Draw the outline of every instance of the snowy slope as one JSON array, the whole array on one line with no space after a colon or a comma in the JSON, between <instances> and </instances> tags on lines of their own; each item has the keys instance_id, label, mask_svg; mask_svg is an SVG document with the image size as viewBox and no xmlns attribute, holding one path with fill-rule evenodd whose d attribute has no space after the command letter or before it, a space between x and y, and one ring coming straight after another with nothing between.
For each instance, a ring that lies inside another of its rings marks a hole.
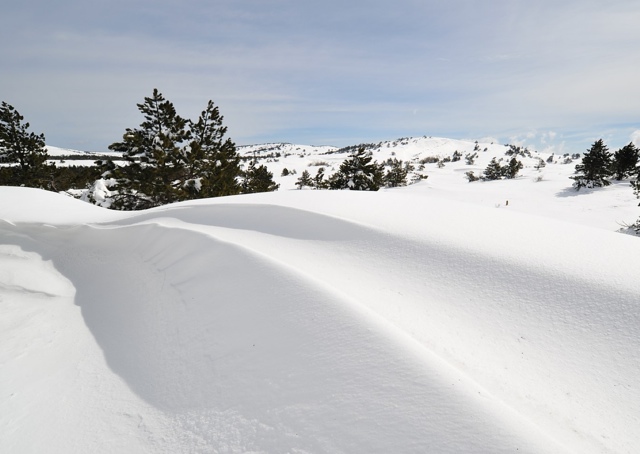
<instances>
[{"instance_id":1,"label":"snowy slope","mask_svg":"<svg viewBox=\"0 0 640 454\"><path fill-rule=\"evenodd\" d=\"M93 156L97 155L100 153L62 148L48 145L44 148L46 148L48 155L53 157L66 156L70 156L87 157L87 159L93 159Z\"/></svg>"},{"instance_id":2,"label":"snowy slope","mask_svg":"<svg viewBox=\"0 0 640 454\"><path fill-rule=\"evenodd\" d=\"M393 158L412 163L416 167L411 176L427 178L405 190L429 196L476 204L494 208L505 208L508 203L509 210L523 212L606 229L612 231L618 230L625 224L633 223L638 217L638 200L634 195L628 180L612 181L610 186L604 188L573 190L570 177L575 174L575 166L580 163L580 159L573 159L569 154L561 155L531 150L531 156L517 158L525 165L516 178L508 181L468 182L465 173L471 171L480 177L492 158L503 159L502 166L511 158L504 153L510 148L505 145L489 142L430 137L405 138L374 144L362 144L366 149L371 151L375 160L381 163ZM282 192L296 189L296 182L305 169L314 177L320 167L324 167L327 177L338 170L340 165L358 146L343 149L285 144L268 144L239 148L239 153L246 157L255 157L271 171ZM472 164L467 164L465 156L477 154ZM451 161L456 151L463 157L457 161ZM291 172L288 176L281 176L284 168ZM587 150L574 150L573 154L582 154ZM545 167L537 168L540 160L544 161Z\"/></svg>"},{"instance_id":3,"label":"snowy slope","mask_svg":"<svg viewBox=\"0 0 640 454\"><path fill-rule=\"evenodd\" d=\"M634 236L620 234L595 217L571 218L580 211L563 204L568 197L531 196L542 183L524 177L518 181L465 183L451 162L425 182L405 188L369 193L342 191L289 191L188 202L137 213L110 212L60 195L23 188L0 188L0 407L0 452L24 453L115 452L244 452L633 453L640 442L640 394L636 391L640 369L640 290L636 264L640 243ZM602 216L623 189L615 189L582 194ZM561 180L550 177L549 186L559 187ZM509 205L499 205L508 193Z\"/></svg>"}]
</instances>

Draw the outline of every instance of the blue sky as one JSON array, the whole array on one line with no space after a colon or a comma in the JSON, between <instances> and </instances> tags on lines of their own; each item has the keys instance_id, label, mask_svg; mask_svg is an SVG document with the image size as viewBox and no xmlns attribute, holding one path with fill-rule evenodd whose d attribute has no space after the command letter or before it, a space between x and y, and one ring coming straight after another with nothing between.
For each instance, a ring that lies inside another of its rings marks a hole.
<instances>
[{"instance_id":1,"label":"blue sky","mask_svg":"<svg viewBox=\"0 0 640 454\"><path fill-rule=\"evenodd\" d=\"M595 139L602 138L614 149L640 137L640 3L636 0L447 0L342 1L282 0L67 0L27 0L5 2L0 19L0 62L0 99L14 106L38 133L43 132L52 146L101 151L120 139L126 127L137 127L143 120L136 106L157 87L182 116L195 119L210 98L219 106L230 137L239 145L276 141L337 146L424 135L477 140L489 137L504 143L524 143L541 151L548 147L565 152L583 152Z\"/></svg>"}]
</instances>

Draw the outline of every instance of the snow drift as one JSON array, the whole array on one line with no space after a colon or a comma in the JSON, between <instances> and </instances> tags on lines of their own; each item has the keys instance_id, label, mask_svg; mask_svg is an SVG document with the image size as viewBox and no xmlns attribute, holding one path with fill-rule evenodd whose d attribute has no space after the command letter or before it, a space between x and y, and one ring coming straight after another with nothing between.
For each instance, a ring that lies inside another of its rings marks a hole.
<instances>
[{"instance_id":1,"label":"snow drift","mask_svg":"<svg viewBox=\"0 0 640 454\"><path fill-rule=\"evenodd\" d=\"M2 310L0 345L0 452L431 452L632 453L640 440L640 321L637 238L603 230L525 214L427 196L414 188L374 193L298 191L189 202L136 213L114 213L57 195L28 189L0 188L0 302Z\"/></svg>"}]
</instances>

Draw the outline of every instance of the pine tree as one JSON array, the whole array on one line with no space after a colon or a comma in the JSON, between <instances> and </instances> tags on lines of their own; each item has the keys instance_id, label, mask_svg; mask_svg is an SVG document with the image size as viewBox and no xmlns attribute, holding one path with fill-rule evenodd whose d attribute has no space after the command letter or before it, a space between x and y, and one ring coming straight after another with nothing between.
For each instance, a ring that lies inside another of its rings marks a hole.
<instances>
[{"instance_id":1,"label":"pine tree","mask_svg":"<svg viewBox=\"0 0 640 454\"><path fill-rule=\"evenodd\" d=\"M373 160L372 153L366 151L364 147L361 147L346 159L340 166L339 170L330 178L330 185L331 189L343 189L373 191L377 191L382 185L384 177L383 170L383 166L379 165Z\"/></svg>"},{"instance_id":2,"label":"pine tree","mask_svg":"<svg viewBox=\"0 0 640 454\"><path fill-rule=\"evenodd\" d=\"M388 187L398 187L407 185L407 178L410 172L414 170L414 167L409 163L403 163L403 161L396 158L393 158L390 162L390 168L385 175L384 181Z\"/></svg>"},{"instance_id":3,"label":"pine tree","mask_svg":"<svg viewBox=\"0 0 640 454\"><path fill-rule=\"evenodd\" d=\"M0 162L14 164L2 172L1 184L56 189L51 186L49 175L54 167L46 164L48 156L45 146L45 134L37 134L27 131L31 125L27 122L23 122L24 118L14 107L3 101L0 106Z\"/></svg>"},{"instance_id":4,"label":"pine tree","mask_svg":"<svg viewBox=\"0 0 640 454\"><path fill-rule=\"evenodd\" d=\"M310 187L314 186L314 181L311 177L310 172L309 174L308 170L304 170L301 175L296 182L296 187L297 185L298 189L302 189L302 187Z\"/></svg>"},{"instance_id":5,"label":"pine tree","mask_svg":"<svg viewBox=\"0 0 640 454\"><path fill-rule=\"evenodd\" d=\"M502 168L503 172L503 176L508 179L512 179L516 177L519 172L523 167L523 163L514 157L510 160L508 165Z\"/></svg>"},{"instance_id":6,"label":"pine tree","mask_svg":"<svg viewBox=\"0 0 640 454\"><path fill-rule=\"evenodd\" d=\"M502 178L504 172L502 167L494 156L483 172L483 179L488 180L496 180Z\"/></svg>"},{"instance_id":7,"label":"pine tree","mask_svg":"<svg viewBox=\"0 0 640 454\"><path fill-rule=\"evenodd\" d=\"M615 179L619 181L629 177L636 169L638 163L640 150L632 143L629 144L616 151L614 154L611 169Z\"/></svg>"},{"instance_id":8,"label":"pine tree","mask_svg":"<svg viewBox=\"0 0 640 454\"><path fill-rule=\"evenodd\" d=\"M325 176L325 171L324 167L319 167L315 176L313 179L314 180L313 185L315 189L327 189L328 187L328 183L324 180Z\"/></svg>"},{"instance_id":9,"label":"pine tree","mask_svg":"<svg viewBox=\"0 0 640 454\"><path fill-rule=\"evenodd\" d=\"M272 172L269 172L267 168L263 165L256 167L256 163L253 159L244 173L244 179L241 186L241 193L250 193L269 192L276 191L280 186L274 182Z\"/></svg>"},{"instance_id":10,"label":"pine tree","mask_svg":"<svg viewBox=\"0 0 640 454\"><path fill-rule=\"evenodd\" d=\"M587 187L589 188L607 186L611 183L605 178L611 175L610 169L612 164L612 156L602 139L598 139L584 155L581 164L575 165L576 175L571 177L574 181L573 185L577 191L582 187Z\"/></svg>"},{"instance_id":11,"label":"pine tree","mask_svg":"<svg viewBox=\"0 0 640 454\"><path fill-rule=\"evenodd\" d=\"M220 114L217 106L210 100L196 123L190 122L190 135L192 140L186 150L186 162L185 173L182 178L184 190L188 193L188 198L201 198L234 195L240 193L240 186L238 180L241 170L235 144L229 139L224 140L227 128L221 125L223 118Z\"/></svg>"},{"instance_id":12,"label":"pine tree","mask_svg":"<svg viewBox=\"0 0 640 454\"><path fill-rule=\"evenodd\" d=\"M637 174L635 178L631 180L630 184L633 188L634 194L637 198L640 198L640 169L636 169ZM628 226L629 227L634 229L637 234L640 234L640 219L638 219L635 223Z\"/></svg>"},{"instance_id":13,"label":"pine tree","mask_svg":"<svg viewBox=\"0 0 640 454\"><path fill-rule=\"evenodd\" d=\"M118 192L114 199L113 207L119 209L145 209L181 200L179 193L183 188L182 176L186 160L186 155L183 145L190 137L190 132L186 129L187 121L178 115L172 103L166 100L155 88L152 97L145 97L144 102L136 105L146 120L136 129L127 128L122 141L109 145L110 150L122 153L129 165L116 169L113 173L117 182L116 187Z\"/></svg>"},{"instance_id":14,"label":"pine tree","mask_svg":"<svg viewBox=\"0 0 640 454\"><path fill-rule=\"evenodd\" d=\"M468 165L474 165L476 159L478 155L477 156L477 152L472 153L474 154L469 153L466 155L465 156L465 163Z\"/></svg>"},{"instance_id":15,"label":"pine tree","mask_svg":"<svg viewBox=\"0 0 640 454\"><path fill-rule=\"evenodd\" d=\"M121 209L143 209L189 199L232 195L240 193L239 178L241 174L240 163L235 144L229 139L224 138L227 128L222 125L223 118L214 103L210 100L196 122L180 117L171 102L167 101L155 88L151 97L145 97L144 102L136 105L145 118L138 129L127 128L122 142L113 143L109 148L122 153L128 165L109 169L105 168L105 176L115 179L112 208Z\"/></svg>"}]
</instances>

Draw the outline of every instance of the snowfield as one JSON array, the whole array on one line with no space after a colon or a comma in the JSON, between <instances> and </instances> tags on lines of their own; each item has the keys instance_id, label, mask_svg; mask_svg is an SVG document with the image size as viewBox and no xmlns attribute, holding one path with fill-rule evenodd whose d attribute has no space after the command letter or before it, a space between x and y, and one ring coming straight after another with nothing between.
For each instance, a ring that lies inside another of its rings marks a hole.
<instances>
[{"instance_id":1,"label":"snowfield","mask_svg":"<svg viewBox=\"0 0 640 454\"><path fill-rule=\"evenodd\" d=\"M467 183L463 173L472 167L479 174L492 156L499 156L496 149L485 152L473 167L461 162L426 166L429 178L411 186L374 192L291 190L298 175L282 177L279 192L194 201L138 212L112 212L62 195L26 188L0 187L0 452L7 453L263 453L636 453L640 443L640 321L639 238L617 232L621 223L635 221L640 211L627 180L602 189L574 191L570 188L573 164L550 163L539 172L532 157L516 180ZM274 175L296 158L307 165L319 156L304 155L272 163ZM395 156L410 160L422 151L398 143ZM444 155L475 144L449 141L440 150Z\"/></svg>"}]
</instances>

